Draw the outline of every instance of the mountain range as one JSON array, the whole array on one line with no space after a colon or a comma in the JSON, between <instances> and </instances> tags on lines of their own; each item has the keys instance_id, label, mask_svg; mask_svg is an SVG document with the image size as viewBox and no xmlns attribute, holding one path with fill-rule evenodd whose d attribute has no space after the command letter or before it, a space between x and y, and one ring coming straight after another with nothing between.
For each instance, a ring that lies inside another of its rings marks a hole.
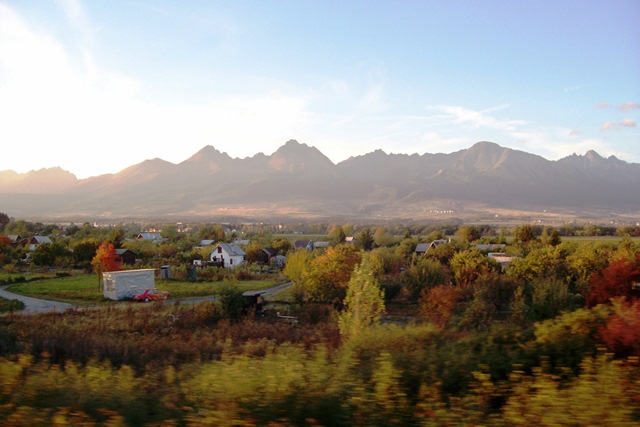
<instances>
[{"instance_id":1,"label":"mountain range","mask_svg":"<svg viewBox=\"0 0 640 427\"><path fill-rule=\"evenodd\" d=\"M211 146L206 146L185 161L175 164L156 158L133 165L115 174L108 174L82 179L60 168L48 168L21 174L11 171L0 171L0 210L16 218L86 218L207 218L211 220L222 218L266 219L321 218L405 219L424 220L435 213L506 212L569 211L586 215L595 212L624 212L636 215L640 210L640 164L628 163L613 156L605 158L593 151L552 161L536 155L504 147L491 142L478 142L469 148L447 154L390 154L377 150L335 164L316 148L290 140L271 155L260 153L244 159L233 158Z\"/></svg>"}]
</instances>

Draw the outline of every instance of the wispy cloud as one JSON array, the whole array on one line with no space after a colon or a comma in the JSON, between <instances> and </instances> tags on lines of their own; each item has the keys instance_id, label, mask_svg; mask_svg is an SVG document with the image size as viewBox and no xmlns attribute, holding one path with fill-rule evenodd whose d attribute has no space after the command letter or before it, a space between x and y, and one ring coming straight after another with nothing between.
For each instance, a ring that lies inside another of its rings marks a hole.
<instances>
[{"instance_id":1,"label":"wispy cloud","mask_svg":"<svg viewBox=\"0 0 640 427\"><path fill-rule=\"evenodd\" d=\"M640 109L640 104L636 102L626 102L628 103L621 104L618 108L618 110L623 111L628 111Z\"/></svg>"},{"instance_id":2,"label":"wispy cloud","mask_svg":"<svg viewBox=\"0 0 640 427\"><path fill-rule=\"evenodd\" d=\"M629 118L626 118L618 123L616 123L609 121L605 122L601 127L601 130L606 131L616 129L620 127L635 127L637 122L633 119Z\"/></svg>"},{"instance_id":3,"label":"wispy cloud","mask_svg":"<svg viewBox=\"0 0 640 427\"><path fill-rule=\"evenodd\" d=\"M607 103L606 103L602 102L604 103L599 103L595 105L595 108L600 109L606 109L610 108L610 105Z\"/></svg>"},{"instance_id":4,"label":"wispy cloud","mask_svg":"<svg viewBox=\"0 0 640 427\"><path fill-rule=\"evenodd\" d=\"M490 108L486 110L477 111L459 106L443 105L438 106L432 106L431 108L446 114L451 121L456 124L465 124L475 128L483 127L498 130L508 131L515 130L518 126L526 124L526 121L499 118L488 114L489 113L505 109L509 105L502 105Z\"/></svg>"}]
</instances>

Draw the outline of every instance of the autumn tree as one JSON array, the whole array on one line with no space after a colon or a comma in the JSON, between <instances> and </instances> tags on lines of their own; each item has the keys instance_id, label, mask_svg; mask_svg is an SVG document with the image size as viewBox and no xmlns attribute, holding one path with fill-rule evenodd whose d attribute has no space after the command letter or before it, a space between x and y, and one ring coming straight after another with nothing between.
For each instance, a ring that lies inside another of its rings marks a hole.
<instances>
[{"instance_id":1,"label":"autumn tree","mask_svg":"<svg viewBox=\"0 0 640 427\"><path fill-rule=\"evenodd\" d=\"M97 273L99 285L102 283L102 272L117 271L122 270L122 262L120 258L117 254L114 246L111 242L104 241L98 248L91 262L95 272Z\"/></svg>"},{"instance_id":2,"label":"autumn tree","mask_svg":"<svg viewBox=\"0 0 640 427\"><path fill-rule=\"evenodd\" d=\"M449 321L455 310L461 297L461 288L455 286L451 284L444 284L433 287L424 293L420 299L419 311L421 316L430 321L439 325L444 325Z\"/></svg>"},{"instance_id":3,"label":"autumn tree","mask_svg":"<svg viewBox=\"0 0 640 427\"><path fill-rule=\"evenodd\" d=\"M345 244L333 247L329 247L325 253L313 259L304 281L305 292L311 300L325 302L330 302L336 304L341 304L345 297L347 286L354 268L360 263L362 254L358 248L353 245Z\"/></svg>"},{"instance_id":4,"label":"autumn tree","mask_svg":"<svg viewBox=\"0 0 640 427\"><path fill-rule=\"evenodd\" d=\"M633 356L637 357L640 356L640 300L634 299L629 301L622 297L618 297L611 300L613 313L609 318L605 326L600 329L600 337L610 351L614 352L619 357L624 358Z\"/></svg>"},{"instance_id":5,"label":"autumn tree","mask_svg":"<svg viewBox=\"0 0 640 427\"><path fill-rule=\"evenodd\" d=\"M284 268L283 273L293 282L292 291L294 298L299 302L305 301L309 299L306 282L311 266L311 261L313 258L311 252L305 249L299 249L289 254Z\"/></svg>"}]
</instances>

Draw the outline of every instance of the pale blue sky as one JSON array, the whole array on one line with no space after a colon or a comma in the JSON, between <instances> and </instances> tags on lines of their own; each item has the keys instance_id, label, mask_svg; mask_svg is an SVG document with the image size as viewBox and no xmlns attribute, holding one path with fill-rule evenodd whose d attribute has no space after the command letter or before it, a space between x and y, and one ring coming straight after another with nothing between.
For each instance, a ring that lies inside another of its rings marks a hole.
<instances>
[{"instance_id":1,"label":"pale blue sky","mask_svg":"<svg viewBox=\"0 0 640 427\"><path fill-rule=\"evenodd\" d=\"M0 1L0 139L4 148L0 169L20 172L58 165L82 178L116 171L154 156L178 164L208 144L235 157L270 154L291 138L318 148L335 163L379 148L390 153L451 153L483 140L541 155L551 160L593 149L605 156L613 155L630 162L640 163L640 1L586 1L170 1Z\"/></svg>"}]
</instances>

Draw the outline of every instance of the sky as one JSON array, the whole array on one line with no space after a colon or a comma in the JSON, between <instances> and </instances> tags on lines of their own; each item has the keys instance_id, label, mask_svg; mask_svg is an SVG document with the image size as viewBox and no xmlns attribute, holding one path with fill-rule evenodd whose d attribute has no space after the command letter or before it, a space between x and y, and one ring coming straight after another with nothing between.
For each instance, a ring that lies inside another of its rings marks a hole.
<instances>
[{"instance_id":1,"label":"sky","mask_svg":"<svg viewBox=\"0 0 640 427\"><path fill-rule=\"evenodd\" d=\"M174 163L183 162L208 144L236 158L272 153L291 139L317 148L335 163L380 149L388 153L449 153L468 148L480 140L554 159L594 150L604 157L613 155L628 162L640 163L640 1L634 0L586 1L582 0L384 1L285 0L227 1L112 0L108 1L56 0L0 1L0 169L21 173L58 166L82 178L120 171L147 159L158 158Z\"/></svg>"}]
</instances>

